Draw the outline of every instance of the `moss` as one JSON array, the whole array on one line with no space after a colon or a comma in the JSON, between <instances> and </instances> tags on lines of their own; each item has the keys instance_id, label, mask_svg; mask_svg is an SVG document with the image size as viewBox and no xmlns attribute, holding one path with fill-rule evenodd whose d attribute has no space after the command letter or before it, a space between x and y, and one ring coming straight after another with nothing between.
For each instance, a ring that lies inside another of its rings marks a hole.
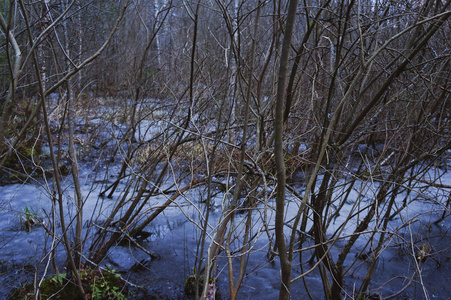
<instances>
[{"instance_id":1,"label":"moss","mask_svg":"<svg viewBox=\"0 0 451 300\"><path fill-rule=\"evenodd\" d=\"M76 285L69 282L66 278L66 274L60 274L48 278L43 281L40 287L40 291L41 299L47 299L54 295L54 299L61 299L74 300L83 299ZM35 299L35 293L33 284L28 284L15 290L9 299Z\"/></svg>"},{"instance_id":2,"label":"moss","mask_svg":"<svg viewBox=\"0 0 451 300\"><path fill-rule=\"evenodd\" d=\"M39 163L39 156L42 151L42 141L31 137L25 139L15 147L13 151L9 148L11 147L5 143L0 143L0 156L6 156L4 166L9 174L1 176L0 180L3 180L7 182L21 182L25 180L32 174L36 167L34 163ZM14 136L4 135L10 139L14 139Z\"/></svg>"},{"instance_id":3,"label":"moss","mask_svg":"<svg viewBox=\"0 0 451 300\"><path fill-rule=\"evenodd\" d=\"M25 156L28 158L33 158L31 157L36 156L37 152L36 148L25 148L24 151Z\"/></svg>"},{"instance_id":4,"label":"moss","mask_svg":"<svg viewBox=\"0 0 451 300\"><path fill-rule=\"evenodd\" d=\"M195 295L196 281L196 276L194 275L190 275L186 280L185 282L184 291L186 295L187 296L192 299L194 299ZM203 277L201 276L198 280L199 296L202 292L203 288ZM215 294L215 299L220 299L220 297L218 292L216 289ZM214 283L216 280L210 277L209 281L209 285Z\"/></svg>"},{"instance_id":5,"label":"moss","mask_svg":"<svg viewBox=\"0 0 451 300\"><path fill-rule=\"evenodd\" d=\"M191 275L186 279L184 289L185 294L189 297L194 297L195 295L196 277L195 275ZM201 292L203 284L202 285L203 279L199 277L198 282L199 292Z\"/></svg>"},{"instance_id":6,"label":"moss","mask_svg":"<svg viewBox=\"0 0 451 300\"><path fill-rule=\"evenodd\" d=\"M12 183L18 183L25 182L27 179L28 178L26 174L18 173L11 173L7 178L7 182Z\"/></svg>"}]
</instances>

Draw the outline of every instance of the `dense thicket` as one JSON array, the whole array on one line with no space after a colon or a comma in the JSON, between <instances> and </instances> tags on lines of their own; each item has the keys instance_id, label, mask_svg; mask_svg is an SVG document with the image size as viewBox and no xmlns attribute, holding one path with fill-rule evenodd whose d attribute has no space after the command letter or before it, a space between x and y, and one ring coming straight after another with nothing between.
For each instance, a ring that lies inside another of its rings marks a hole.
<instances>
[{"instance_id":1,"label":"dense thicket","mask_svg":"<svg viewBox=\"0 0 451 300\"><path fill-rule=\"evenodd\" d=\"M229 295L235 299L246 271L246 260L257 238L268 238L268 257L280 256L282 274L280 299L290 298L290 283L307 276L312 269L319 270L325 299L342 299L344 295L361 299L373 293L369 288L379 257L401 230L413 222L415 217L402 214L415 201L433 201L437 205L434 222L443 222L449 215L449 187L430 173L439 168L446 168L451 145L450 1L352 1L292 1L235 0L231 1L126 0L118 1L20 1L3 1L0 17L0 88L0 144L2 181L25 180L31 176L45 174L51 161L56 217L50 222L61 222L63 239L75 279L83 292L76 270L83 264L97 265L120 239L145 236L146 227L170 205L180 200L199 207L198 229L200 233L194 277L204 279L203 290L195 289L195 297L207 298L209 290L209 274L213 276L219 254L228 257ZM108 215L98 220L94 235L89 235L89 249L82 248L84 194L80 191L78 163L99 152L101 161L114 160L121 165L113 183L102 186L101 196L116 197L116 204ZM59 184L65 170L64 160L70 170L76 192L74 201L77 211L71 220L64 214L64 193ZM352 257L359 242L358 252L368 255L366 273L354 288L346 287L346 278L361 256ZM218 192L223 196L221 218L214 225L209 218L213 198ZM183 196L190 190L203 189L201 203L193 203ZM404 246L414 252L423 242L403 235ZM167 195L167 203L149 208L149 201L160 194ZM104 123L96 127L87 124L94 117L102 116ZM292 279L292 268L301 268L302 274ZM85 131L79 130L80 118L86 120ZM422 262L418 260L412 278L419 272ZM232 264L232 257L240 258L239 268ZM120 194L115 193L119 184L126 186ZM64 227L76 228L72 237ZM269 215L274 209L276 222ZM110 132L104 128L120 128Z\"/></svg>"}]
</instances>

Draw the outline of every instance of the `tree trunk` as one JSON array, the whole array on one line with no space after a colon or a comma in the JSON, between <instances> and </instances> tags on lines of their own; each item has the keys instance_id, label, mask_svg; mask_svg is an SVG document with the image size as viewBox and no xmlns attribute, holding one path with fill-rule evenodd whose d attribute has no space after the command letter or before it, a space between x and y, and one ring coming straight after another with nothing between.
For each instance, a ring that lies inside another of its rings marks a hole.
<instances>
[{"instance_id":1,"label":"tree trunk","mask_svg":"<svg viewBox=\"0 0 451 300\"><path fill-rule=\"evenodd\" d=\"M276 96L274 133L275 141L274 153L276 166L277 178L276 203L275 225L276 241L276 246L279 252L281 268L281 284L279 292L279 299L289 299L290 295L291 273L291 262L288 256L286 243L284 233L284 221L285 191L286 179L283 146L283 127L284 123L283 118L284 113L285 87L287 76L288 64L291 41L296 14L297 0L290 0L289 3L287 19L285 27L285 32L282 47L278 77L277 94Z\"/></svg>"}]
</instances>

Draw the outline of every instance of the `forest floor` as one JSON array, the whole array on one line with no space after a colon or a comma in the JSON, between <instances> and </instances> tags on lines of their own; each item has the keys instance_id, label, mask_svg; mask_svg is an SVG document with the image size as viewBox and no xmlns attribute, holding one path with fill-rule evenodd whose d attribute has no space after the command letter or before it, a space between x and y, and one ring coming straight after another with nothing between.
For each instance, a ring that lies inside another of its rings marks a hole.
<instances>
[{"instance_id":1,"label":"forest floor","mask_svg":"<svg viewBox=\"0 0 451 300\"><path fill-rule=\"evenodd\" d=\"M178 205L171 205L146 229L151 235L138 243L141 247L147 250L147 254L131 243L123 243L112 248L101 265L113 267L122 277L132 284L129 299L185 299L184 286L186 278L193 274L200 235L198 224L200 217L199 210L206 206L202 202L203 188L195 188L188 192L187 198L176 201ZM402 289L411 278L413 282L399 295L400 299L449 299L451 276L451 221L449 217L437 224L433 224L440 216L435 201L415 201L410 204L393 224L395 229L405 217L417 216L416 221L405 227L394 236L380 256L370 289L384 295L390 295ZM51 217L52 204L50 199L53 192L51 177L37 177L29 176L24 180L0 185L0 299L5 298L14 289L27 283L31 283L40 276L48 276L54 273L47 255L52 241L44 228ZM88 118L79 117L76 124L77 146L80 162L80 176L84 200L84 231L86 238L85 249L89 248L90 240L95 232L93 224L100 224L106 217L124 190L125 185L121 183L111 198L98 196L118 175L122 158L120 151L110 156L116 141L108 137L123 135L126 126L118 122L106 122L104 117L97 116ZM280 281L280 270L277 259L269 261L267 257L269 240L263 229L262 220L255 222L254 231L257 237L254 241L249 256L246 275L238 299L277 299ZM308 299L306 285L313 299L323 299L322 284L318 270L293 283L291 291L295 299ZM362 257L346 278L347 290L352 290L366 275L370 259ZM416 273L414 251L405 240L413 240L416 246L426 242L431 248L433 255L421 267L421 271ZM228 298L227 259L221 255L216 271L217 284L223 300ZM73 217L73 182L70 175L66 175L62 181L66 202L66 217ZM222 202L225 196L223 192L218 191L213 200L210 223L216 224L221 215ZM294 263L293 277L299 276L309 266L307 262L312 256L312 250L301 251L303 263ZM287 219L291 219L297 211L296 199L287 194ZM37 217L37 223L25 229L22 216L27 210ZM65 250L59 245L56 252L56 260L61 271L65 265ZM444 185L451 186L451 172L439 169L429 171L435 173L439 172ZM349 256L351 260L360 255L365 243L364 238L353 249ZM150 208L159 206L167 200L166 196L160 195L151 198ZM270 228L274 222L274 201L270 200L268 208ZM345 240L338 240L332 250L332 257L344 246ZM331 228L332 233L344 222L344 216L338 216ZM301 193L305 183L299 182L293 186ZM43 168L49 168L49 160L43 159ZM245 216L238 214L235 222L240 223ZM238 266L240 258L235 258L232 262ZM343 235L352 234L345 227ZM371 198L371 188L366 197ZM431 196L435 192L431 186ZM343 211L350 209L351 203ZM264 210L262 205L256 210Z\"/></svg>"}]
</instances>

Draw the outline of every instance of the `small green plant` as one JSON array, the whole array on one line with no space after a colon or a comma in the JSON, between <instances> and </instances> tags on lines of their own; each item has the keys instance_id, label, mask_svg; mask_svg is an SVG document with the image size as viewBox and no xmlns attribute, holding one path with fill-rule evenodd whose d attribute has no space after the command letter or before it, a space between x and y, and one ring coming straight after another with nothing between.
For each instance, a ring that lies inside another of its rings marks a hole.
<instances>
[{"instance_id":1,"label":"small green plant","mask_svg":"<svg viewBox=\"0 0 451 300\"><path fill-rule=\"evenodd\" d=\"M127 292L123 281L114 269L107 267L107 271L103 271L96 269L83 269L78 272L87 298L94 300L106 300L113 299L126 300L125 296ZM73 300L77 300L82 298L78 287L71 281L67 279L67 274L62 273L46 278L42 283L40 287L40 297L43 299L48 299L51 295L56 296L55 299ZM32 284L18 287L8 299L21 300L31 299L30 296L34 299L35 295L34 285Z\"/></svg>"},{"instance_id":2,"label":"small green plant","mask_svg":"<svg viewBox=\"0 0 451 300\"><path fill-rule=\"evenodd\" d=\"M64 273L60 274L59 274L49 278L50 283L58 284L58 285L62 286L64 282L65 277L66 279L66 274Z\"/></svg>"},{"instance_id":3,"label":"small green plant","mask_svg":"<svg viewBox=\"0 0 451 300\"><path fill-rule=\"evenodd\" d=\"M94 300L107 299L113 299L126 300L125 296L121 293L120 288L116 286L111 286L105 281L100 280L102 281L99 285L94 279L94 282L92 286L91 285L92 291L92 299Z\"/></svg>"},{"instance_id":4,"label":"small green plant","mask_svg":"<svg viewBox=\"0 0 451 300\"><path fill-rule=\"evenodd\" d=\"M42 218L38 215L37 211L35 211L26 206L23 211L20 215L20 220L21 228L22 230L31 231L32 228L41 224L42 224Z\"/></svg>"},{"instance_id":5,"label":"small green plant","mask_svg":"<svg viewBox=\"0 0 451 300\"><path fill-rule=\"evenodd\" d=\"M110 299L114 299L125 300L125 295L121 292L121 288L116 285L116 282L120 281L120 275L116 274L116 270L111 268L110 266L107 266L107 272L109 273L104 274L100 273L96 276L94 276L93 281L90 287L92 291L92 300Z\"/></svg>"}]
</instances>

